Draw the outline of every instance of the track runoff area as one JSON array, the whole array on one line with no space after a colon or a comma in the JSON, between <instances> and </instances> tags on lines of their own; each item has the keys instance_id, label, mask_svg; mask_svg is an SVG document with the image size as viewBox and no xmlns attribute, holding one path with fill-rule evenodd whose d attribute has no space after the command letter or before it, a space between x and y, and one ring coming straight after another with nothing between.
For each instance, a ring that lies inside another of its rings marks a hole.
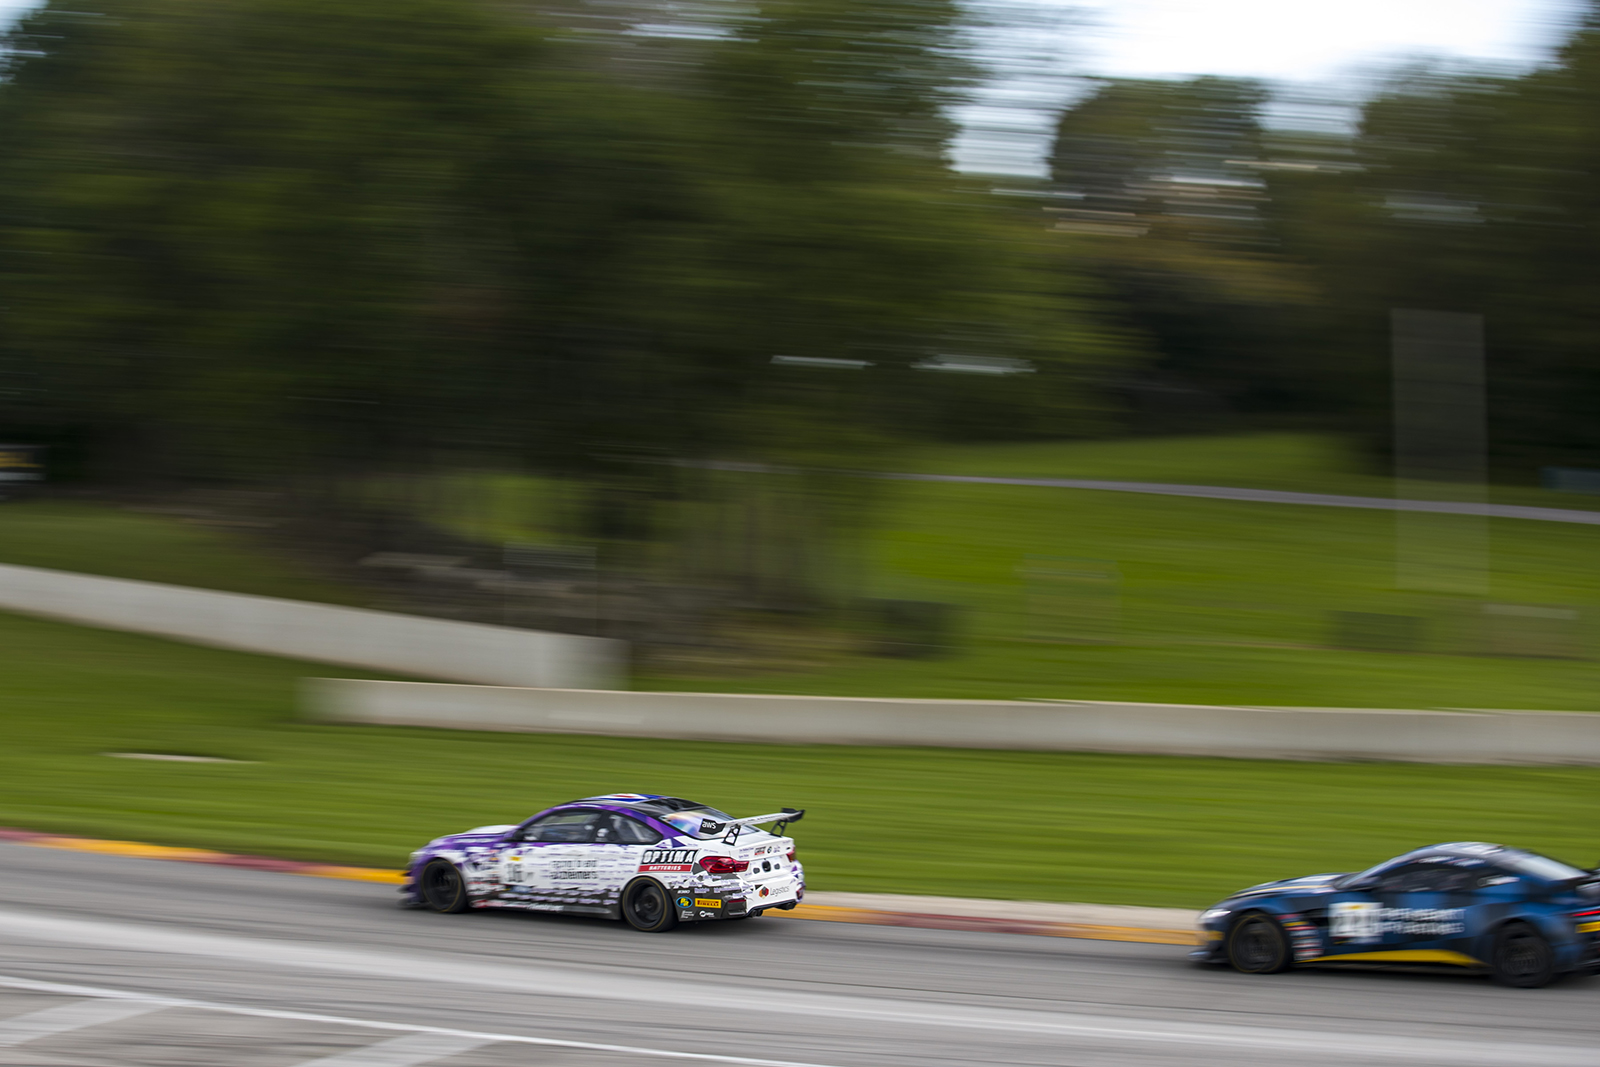
<instances>
[{"instance_id":1,"label":"track runoff area","mask_svg":"<svg viewBox=\"0 0 1600 1067\"><path fill-rule=\"evenodd\" d=\"M788 919L685 926L665 935L643 935L618 922L523 913L442 914L397 909L391 884L211 863L163 863L133 854L0 843L0 1063L110 1067L224 1063L246 1067L445 1065L633 1065L663 1061L851 1067L910 1065L1280 1064L1288 1056L1305 1065L1358 1063L1593 1064L1600 1023L1592 1009L1597 983L1584 979L1529 993L1455 975L1298 972L1261 978L1191 965L1187 945L1026 936L989 929L930 929Z\"/></svg>"}]
</instances>

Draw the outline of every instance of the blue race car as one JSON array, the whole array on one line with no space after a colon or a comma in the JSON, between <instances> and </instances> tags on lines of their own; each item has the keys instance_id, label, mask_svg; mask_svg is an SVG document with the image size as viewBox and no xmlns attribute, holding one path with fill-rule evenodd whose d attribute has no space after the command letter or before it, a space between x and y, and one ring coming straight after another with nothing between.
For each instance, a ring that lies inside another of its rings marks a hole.
<instances>
[{"instance_id":1,"label":"blue race car","mask_svg":"<svg viewBox=\"0 0 1600 1067\"><path fill-rule=\"evenodd\" d=\"M1324 874L1266 883L1236 893L1200 915L1202 945L1191 957L1206 963L1229 964L1243 973L1268 974L1300 965L1334 963L1444 965L1490 972L1502 984L1538 988L1562 974L1600 972L1600 875L1532 852L1492 844L1464 842L1423 847L1354 874Z\"/></svg>"}]
</instances>

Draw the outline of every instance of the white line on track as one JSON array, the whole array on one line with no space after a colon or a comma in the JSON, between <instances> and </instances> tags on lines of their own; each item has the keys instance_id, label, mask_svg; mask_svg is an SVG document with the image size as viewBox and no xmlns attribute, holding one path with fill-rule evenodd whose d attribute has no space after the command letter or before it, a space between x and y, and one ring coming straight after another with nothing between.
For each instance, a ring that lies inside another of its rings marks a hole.
<instances>
[{"instance_id":1,"label":"white line on track","mask_svg":"<svg viewBox=\"0 0 1600 1067\"><path fill-rule=\"evenodd\" d=\"M92 1026L119 1021L162 1009L161 1004L124 1001L95 1000L65 1004L0 1020L0 1047L11 1047Z\"/></svg>"},{"instance_id":2,"label":"white line on track","mask_svg":"<svg viewBox=\"0 0 1600 1067\"><path fill-rule=\"evenodd\" d=\"M60 995L128 1002L140 1005L142 1010L182 1008L261 1018L316 1023L455 1039L461 1050L492 1043L522 1044L759 1067L829 1067L833 1065L682 1051L515 1034L485 1032L353 1018L288 1010L259 1008L71 984L38 981L10 976L0 976L0 987ZM417 1060L365 1060L352 1057L370 1048L300 1065L306 1067L316 1064L363 1065L417 1063ZM142 1013L130 1010L125 1016Z\"/></svg>"},{"instance_id":3,"label":"white line on track","mask_svg":"<svg viewBox=\"0 0 1600 1067\"><path fill-rule=\"evenodd\" d=\"M494 1043L491 1039L459 1035L422 1032L404 1035L364 1047L301 1063L298 1067L414 1067Z\"/></svg>"},{"instance_id":4,"label":"white line on track","mask_svg":"<svg viewBox=\"0 0 1600 1067\"><path fill-rule=\"evenodd\" d=\"M707 1003L747 1004L748 1010L807 1017L987 1032L1043 1034L1103 1046L1172 1045L1353 1058L1499 1067L1594 1067L1597 1060L1594 1048L1500 1039L1481 1032L1435 1037L1297 1029L1280 1026L1180 1021L1146 1016L1098 1015L829 993L779 991L760 985L694 983L638 972L464 959L437 953L400 954L361 948L287 942L183 930L175 927L65 918L0 908L0 933L16 938L134 951L230 960L244 967L273 967L394 980L407 974L426 973L429 981L559 998L641 1003L702 1010ZM778 1061L629 1049L638 1053L770 1065Z\"/></svg>"}]
</instances>

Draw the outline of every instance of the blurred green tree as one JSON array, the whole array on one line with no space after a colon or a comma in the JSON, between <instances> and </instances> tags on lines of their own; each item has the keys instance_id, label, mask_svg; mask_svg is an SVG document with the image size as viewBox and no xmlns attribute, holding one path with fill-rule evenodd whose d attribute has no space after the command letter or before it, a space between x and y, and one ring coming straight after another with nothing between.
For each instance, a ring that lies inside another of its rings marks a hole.
<instances>
[{"instance_id":1,"label":"blurred green tree","mask_svg":"<svg viewBox=\"0 0 1600 1067\"><path fill-rule=\"evenodd\" d=\"M1288 354L1298 318L1317 295L1309 276L1285 256L1269 194L1265 140L1258 114L1267 97L1264 87L1249 81L1204 76L1186 81L1113 80L1101 84L1060 116L1050 156L1057 230L1103 277L1128 328L1143 333L1156 354L1120 383L1145 427L1166 430L1224 425L1240 416L1306 408L1314 383Z\"/></svg>"},{"instance_id":2,"label":"blurred green tree","mask_svg":"<svg viewBox=\"0 0 1600 1067\"><path fill-rule=\"evenodd\" d=\"M686 30L682 11L644 4L594 42L571 7L507 8L458 0L399 0L380 9L356 0L102 0L47 4L10 34L0 102L0 352L15 380L35 383L8 418L85 428L105 467L160 476L240 478L351 477L472 458L591 473L609 457L849 452L939 420L901 381L910 365L958 335L1049 366L1050 389L1019 391L1009 401L1057 434L1086 406L1076 368L1116 357L1116 338L1095 324L1092 304L1040 270L1037 237L944 161L948 104L972 76L957 47L961 13L951 0L798 0L704 16ZM844 409L832 390L791 389L770 358L784 354L859 358L900 371L866 376ZM1003 428L1030 421L1009 411L991 416ZM654 58L616 60L636 44Z\"/></svg>"}]
</instances>

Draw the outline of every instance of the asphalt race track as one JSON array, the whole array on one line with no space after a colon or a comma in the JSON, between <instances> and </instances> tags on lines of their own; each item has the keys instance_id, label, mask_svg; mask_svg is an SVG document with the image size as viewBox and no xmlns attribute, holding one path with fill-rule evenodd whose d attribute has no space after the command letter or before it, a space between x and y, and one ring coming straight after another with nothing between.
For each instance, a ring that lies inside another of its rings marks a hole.
<instances>
[{"instance_id":1,"label":"asphalt race track","mask_svg":"<svg viewBox=\"0 0 1600 1067\"><path fill-rule=\"evenodd\" d=\"M1343 1064L1592 1065L1600 1063L1600 979L1573 980L1538 991L1507 990L1473 977L1343 971L1251 977L1189 965L1180 947L764 918L643 935L610 921L480 912L451 916L397 909L392 887L0 844L0 1063L48 1067L286 1067L314 1063L337 1067L645 1067L652 1064L947 1065Z\"/></svg>"}]
</instances>

